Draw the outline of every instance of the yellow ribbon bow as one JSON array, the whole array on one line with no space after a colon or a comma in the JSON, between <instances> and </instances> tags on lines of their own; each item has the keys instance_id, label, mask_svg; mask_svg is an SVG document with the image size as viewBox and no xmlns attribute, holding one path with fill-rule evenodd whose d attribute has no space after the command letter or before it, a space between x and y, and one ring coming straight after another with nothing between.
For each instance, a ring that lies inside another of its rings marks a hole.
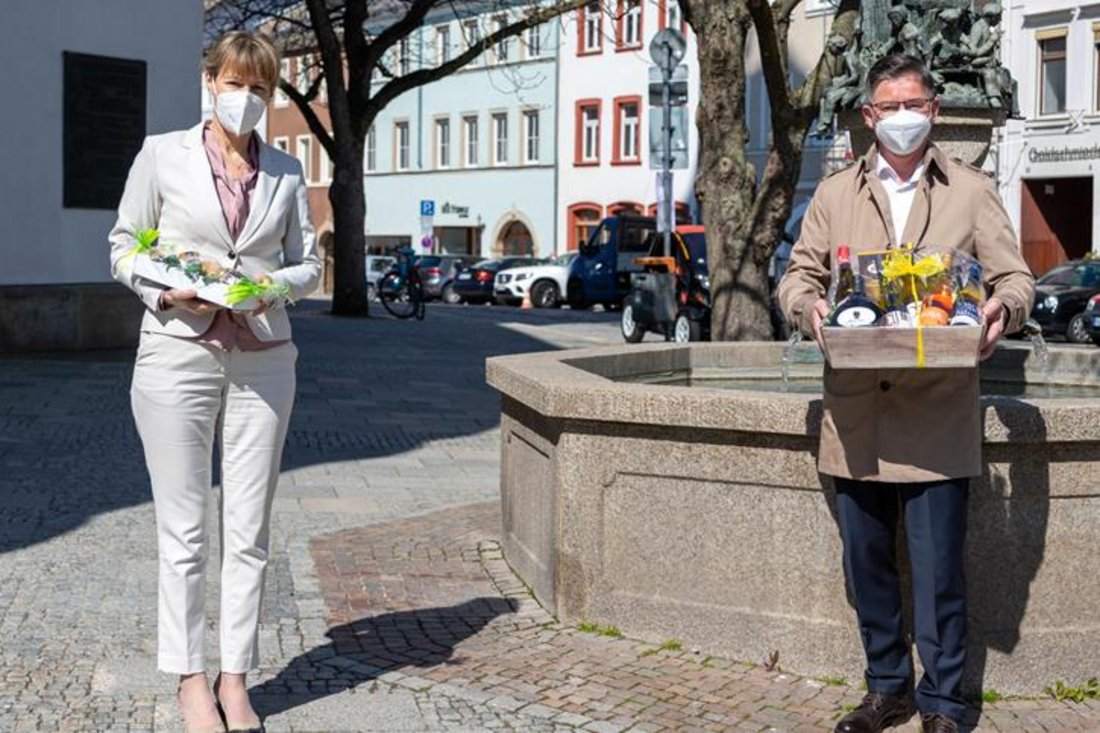
<instances>
[{"instance_id":1,"label":"yellow ribbon bow","mask_svg":"<svg viewBox=\"0 0 1100 733\"><path fill-rule=\"evenodd\" d=\"M917 368L923 368L926 364L922 325L919 314L920 308L920 298L916 288L917 277L923 282L944 272L946 268L941 256L937 254L928 255L916 260L912 248L902 248L888 253L884 258L882 269L882 277L886 282L897 281L902 282L904 278L909 278L909 284L913 301L917 303L918 315L916 322L917 344Z\"/></svg>"}]
</instances>

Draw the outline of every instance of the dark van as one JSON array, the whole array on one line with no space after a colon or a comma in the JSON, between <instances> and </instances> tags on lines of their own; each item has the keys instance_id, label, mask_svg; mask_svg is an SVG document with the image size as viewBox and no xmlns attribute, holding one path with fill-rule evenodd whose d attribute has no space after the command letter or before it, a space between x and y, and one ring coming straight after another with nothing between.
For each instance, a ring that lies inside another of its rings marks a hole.
<instances>
[{"instance_id":1,"label":"dark van","mask_svg":"<svg viewBox=\"0 0 1100 733\"><path fill-rule=\"evenodd\" d=\"M633 263L634 258L645 256L648 252L650 241L656 230L655 218L630 215L616 215L604 219L585 244L581 246L571 265L568 282L567 300L572 308L585 309L597 303L612 307L619 307L630 292L631 272L640 272L641 268Z\"/></svg>"}]
</instances>

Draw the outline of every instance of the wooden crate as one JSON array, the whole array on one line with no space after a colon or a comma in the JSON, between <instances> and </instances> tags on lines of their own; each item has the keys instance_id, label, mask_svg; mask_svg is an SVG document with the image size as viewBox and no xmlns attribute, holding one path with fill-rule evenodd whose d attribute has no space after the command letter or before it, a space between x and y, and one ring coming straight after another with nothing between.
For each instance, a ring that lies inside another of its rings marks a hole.
<instances>
[{"instance_id":1,"label":"wooden crate","mask_svg":"<svg viewBox=\"0 0 1100 733\"><path fill-rule=\"evenodd\" d=\"M823 327L822 333L827 362L836 369L918 368L917 329L885 327L853 328ZM925 359L924 368L972 368L977 366L984 326L939 326L921 328Z\"/></svg>"}]
</instances>

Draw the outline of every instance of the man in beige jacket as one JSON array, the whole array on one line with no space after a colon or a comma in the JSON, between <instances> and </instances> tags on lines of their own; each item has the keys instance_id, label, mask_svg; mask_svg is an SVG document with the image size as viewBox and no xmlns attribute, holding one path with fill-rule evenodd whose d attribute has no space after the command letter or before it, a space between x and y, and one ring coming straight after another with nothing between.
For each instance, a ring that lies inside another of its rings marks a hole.
<instances>
[{"instance_id":1,"label":"man in beige jacket","mask_svg":"<svg viewBox=\"0 0 1100 733\"><path fill-rule=\"evenodd\" d=\"M912 662L903 624L900 581L894 558L896 526L903 514L911 565L916 643L925 672L913 693L926 733L954 733L966 709L960 691L966 648L966 623L963 551L969 478L981 474L981 428L977 369L834 370L826 365L824 377L824 412L820 434L819 471L834 478L846 574L852 590L867 662L864 704L838 722L837 733L875 733L911 717ZM980 260L988 296L983 309L986 330L980 356L989 357L1002 334L1020 329L1033 303L1033 278L1020 255L1015 233L991 180L980 171L948 157L927 138L939 107L930 73L918 58L895 53L878 61L867 75L871 102L863 108L864 122L876 132L877 144L857 162L821 182L808 209L785 276L777 289L780 306L792 324L820 342L831 263L838 245L848 245L853 253L904 245L953 247Z\"/></svg>"}]
</instances>

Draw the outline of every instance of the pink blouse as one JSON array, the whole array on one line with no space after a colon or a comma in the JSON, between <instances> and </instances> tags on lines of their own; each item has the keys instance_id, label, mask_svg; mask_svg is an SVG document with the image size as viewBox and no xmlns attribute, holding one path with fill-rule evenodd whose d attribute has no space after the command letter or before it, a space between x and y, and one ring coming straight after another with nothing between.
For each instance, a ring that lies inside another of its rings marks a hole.
<instances>
[{"instance_id":1,"label":"pink blouse","mask_svg":"<svg viewBox=\"0 0 1100 733\"><path fill-rule=\"evenodd\" d=\"M232 179L227 174L223 152L208 124L203 131L203 143L211 169L216 190L229 233L235 243L239 237L249 216L251 199L257 182L259 143L254 133L249 143L246 173L241 179ZM281 345L288 340L262 341L255 336L248 324L244 314L226 309L218 309L210 328L197 339L226 351L235 347L242 351L257 351Z\"/></svg>"}]
</instances>

